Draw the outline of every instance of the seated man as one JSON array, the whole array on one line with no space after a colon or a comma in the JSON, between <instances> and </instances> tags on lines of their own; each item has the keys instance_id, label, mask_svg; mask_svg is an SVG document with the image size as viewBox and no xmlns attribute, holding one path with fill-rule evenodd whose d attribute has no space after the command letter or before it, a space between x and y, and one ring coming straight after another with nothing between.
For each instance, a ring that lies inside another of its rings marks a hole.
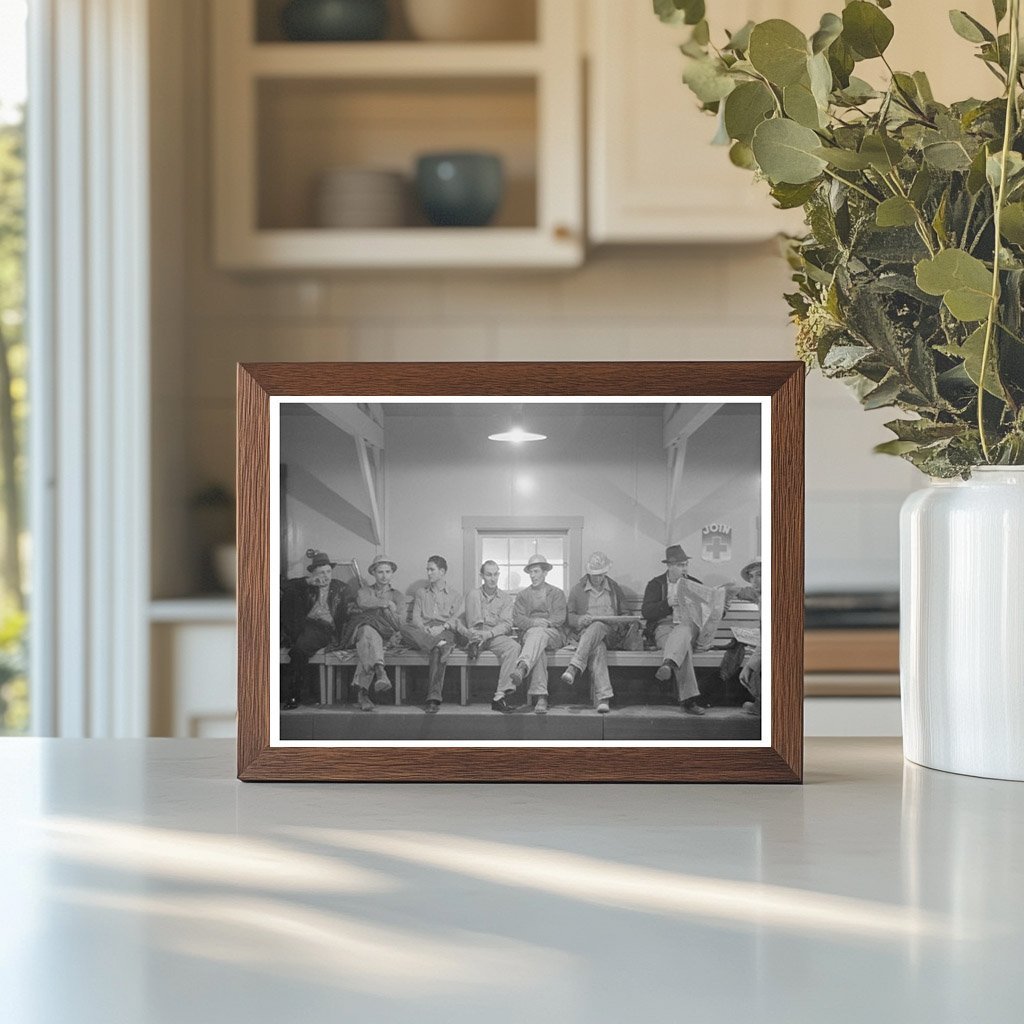
<instances>
[{"instance_id":1,"label":"seated man","mask_svg":"<svg viewBox=\"0 0 1024 1024\"><path fill-rule=\"evenodd\" d=\"M442 702L442 691L446 665L458 635L459 617L462 611L460 594L448 585L446 578L448 566L446 559L439 555L431 555L426 564L427 586L419 589L415 594L410 624L402 625L402 636L407 644L429 654L429 682L425 709L428 714L437 713Z\"/></svg>"},{"instance_id":2,"label":"seated man","mask_svg":"<svg viewBox=\"0 0 1024 1024\"><path fill-rule=\"evenodd\" d=\"M610 711L610 700L613 694L607 662L607 651L621 648L628 632L628 625L601 621L602 617L616 617L624 614L625 598L618 584L606 574L612 563L606 554L594 552L587 561L586 574L571 590L567 605L567 622L577 641L577 649L561 679L570 685L575 682L577 675L589 668L594 682L596 711L603 714Z\"/></svg>"},{"instance_id":3,"label":"seated man","mask_svg":"<svg viewBox=\"0 0 1024 1024\"><path fill-rule=\"evenodd\" d=\"M733 627L734 640L725 652L719 672L722 684L722 702L733 705L742 704L744 711L752 715L760 715L760 686L761 640L759 624L749 628ZM729 587L730 599L744 601L755 604L760 608L761 600L761 561L757 558L744 567L740 573L745 585L733 585Z\"/></svg>"},{"instance_id":4,"label":"seated man","mask_svg":"<svg viewBox=\"0 0 1024 1024\"><path fill-rule=\"evenodd\" d=\"M469 658L473 659L483 650L490 650L499 658L500 664L497 686L492 702L492 710L510 714L515 708L510 701L516 686L509 681L522 648L514 637L513 612L515 596L498 588L500 568L496 562L488 559L479 567L483 585L470 591L465 602L465 627L462 631L467 641Z\"/></svg>"},{"instance_id":5,"label":"seated man","mask_svg":"<svg viewBox=\"0 0 1024 1024\"><path fill-rule=\"evenodd\" d=\"M349 627L346 631L346 643L354 642L357 655L357 667L354 678L358 693L358 705L362 711L374 711L374 705L369 696L370 687L382 692L390 691L393 687L384 669L384 651L386 643L392 643L400 637L405 617L405 596L390 585L398 565L383 554L375 556L368 570L374 584L359 589Z\"/></svg>"},{"instance_id":6,"label":"seated man","mask_svg":"<svg viewBox=\"0 0 1024 1024\"><path fill-rule=\"evenodd\" d=\"M693 621L679 595L679 583L684 577L698 583L697 578L685 574L690 559L680 545L671 545L666 550L666 572L650 580L646 586L641 613L647 624L646 633L663 652L663 662L654 675L660 681L667 681L675 676L679 705L684 712L694 715L704 715L693 662L693 645L699 634L699 628Z\"/></svg>"},{"instance_id":7,"label":"seated man","mask_svg":"<svg viewBox=\"0 0 1024 1024\"><path fill-rule=\"evenodd\" d=\"M310 559L306 576L287 580L282 584L280 613L281 647L288 652L290 663L282 678L281 700L283 709L295 709L306 695L304 691L309 660L312 655L340 638L346 619L349 600L348 588L343 582L332 578L334 565L325 553L310 549L305 554Z\"/></svg>"},{"instance_id":8,"label":"seated man","mask_svg":"<svg viewBox=\"0 0 1024 1024\"><path fill-rule=\"evenodd\" d=\"M513 687L518 687L529 671L531 675L528 697L535 697L534 711L538 714L546 714L548 710L547 671L546 650L558 650L565 641L566 599L561 590L544 582L552 567L541 554L530 556L525 568L531 580L530 586L518 593L513 608L513 623L522 633L522 649L509 680Z\"/></svg>"}]
</instances>

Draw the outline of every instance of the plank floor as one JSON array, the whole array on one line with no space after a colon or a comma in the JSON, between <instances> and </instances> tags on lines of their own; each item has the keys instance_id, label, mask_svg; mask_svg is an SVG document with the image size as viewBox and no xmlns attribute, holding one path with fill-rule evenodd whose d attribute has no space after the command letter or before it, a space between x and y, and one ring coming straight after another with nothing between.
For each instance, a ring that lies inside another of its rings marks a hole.
<instances>
[{"instance_id":1,"label":"plank floor","mask_svg":"<svg viewBox=\"0 0 1024 1024\"><path fill-rule=\"evenodd\" d=\"M585 704L553 705L547 715L537 715L525 706L510 716L491 711L488 704L444 704L437 715L427 715L421 705L379 706L372 712L361 712L354 705L306 706L280 713L280 735L283 740L586 740L752 740L760 737L761 720L732 707L709 708L704 716L689 716L673 705L631 705L602 716Z\"/></svg>"}]
</instances>

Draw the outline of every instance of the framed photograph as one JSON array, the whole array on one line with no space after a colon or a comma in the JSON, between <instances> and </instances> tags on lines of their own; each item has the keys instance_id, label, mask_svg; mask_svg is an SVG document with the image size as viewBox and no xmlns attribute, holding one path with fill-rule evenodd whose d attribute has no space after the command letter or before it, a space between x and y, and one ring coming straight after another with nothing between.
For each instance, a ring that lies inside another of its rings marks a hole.
<instances>
[{"instance_id":1,"label":"framed photograph","mask_svg":"<svg viewBox=\"0 0 1024 1024\"><path fill-rule=\"evenodd\" d=\"M238 367L238 773L241 780L800 782L802 777L803 533L803 366L799 362L636 363L388 363L246 364Z\"/></svg>"}]
</instances>

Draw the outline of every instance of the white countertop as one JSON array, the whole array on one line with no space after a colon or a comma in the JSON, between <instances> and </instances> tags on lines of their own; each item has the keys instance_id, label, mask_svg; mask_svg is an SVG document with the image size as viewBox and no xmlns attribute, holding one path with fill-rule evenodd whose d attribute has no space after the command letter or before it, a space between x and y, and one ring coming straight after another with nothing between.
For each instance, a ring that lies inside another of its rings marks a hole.
<instances>
[{"instance_id":1,"label":"white countertop","mask_svg":"<svg viewBox=\"0 0 1024 1024\"><path fill-rule=\"evenodd\" d=\"M1024 866L1024 785L947 775L903 763L895 740L809 740L806 786L244 785L234 781L234 745L224 741L0 740L0 865L4 886L0 932L0 1017L11 1024L214 1022L532 1022L731 1021L784 1022L1014 1022L1024 1017Z\"/></svg>"}]
</instances>

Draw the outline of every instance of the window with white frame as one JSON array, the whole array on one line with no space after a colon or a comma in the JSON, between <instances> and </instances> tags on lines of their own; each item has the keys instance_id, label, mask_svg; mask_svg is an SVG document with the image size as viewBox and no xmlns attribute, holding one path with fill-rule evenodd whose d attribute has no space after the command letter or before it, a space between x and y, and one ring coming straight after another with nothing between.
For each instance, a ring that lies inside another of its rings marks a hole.
<instances>
[{"instance_id":1,"label":"window with white frame","mask_svg":"<svg viewBox=\"0 0 1024 1024\"><path fill-rule=\"evenodd\" d=\"M488 560L496 562L502 570L498 586L513 593L527 587L530 581L525 569L526 563L532 556L540 554L553 566L545 581L564 590L567 574L568 550L568 533L479 533L479 564Z\"/></svg>"},{"instance_id":2,"label":"window with white frame","mask_svg":"<svg viewBox=\"0 0 1024 1024\"><path fill-rule=\"evenodd\" d=\"M565 590L582 571L582 517L467 517L463 518L465 585L467 590L479 585L478 568L485 560L494 560L502 570L498 586L507 591L518 592L530 584L525 568L531 556L541 554L552 567L546 582Z\"/></svg>"}]
</instances>

